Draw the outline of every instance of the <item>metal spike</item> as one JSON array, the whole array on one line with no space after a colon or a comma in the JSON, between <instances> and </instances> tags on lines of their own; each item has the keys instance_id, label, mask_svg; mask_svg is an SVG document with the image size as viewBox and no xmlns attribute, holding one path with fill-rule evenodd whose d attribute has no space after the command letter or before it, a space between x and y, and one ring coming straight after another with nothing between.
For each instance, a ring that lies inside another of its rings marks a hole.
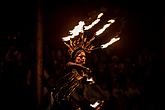
<instances>
[{"instance_id":1,"label":"metal spike","mask_svg":"<svg viewBox=\"0 0 165 110\"><path fill-rule=\"evenodd\" d=\"M71 38L70 41L70 46L73 47Z\"/></svg>"},{"instance_id":2,"label":"metal spike","mask_svg":"<svg viewBox=\"0 0 165 110\"><path fill-rule=\"evenodd\" d=\"M89 49L90 50L92 50L95 46L92 45Z\"/></svg>"},{"instance_id":3,"label":"metal spike","mask_svg":"<svg viewBox=\"0 0 165 110\"><path fill-rule=\"evenodd\" d=\"M86 42L87 38L85 37L83 41L84 41L84 44Z\"/></svg>"},{"instance_id":4,"label":"metal spike","mask_svg":"<svg viewBox=\"0 0 165 110\"><path fill-rule=\"evenodd\" d=\"M91 42L95 39L95 35L89 40L91 41L88 41L85 47L85 48L89 46Z\"/></svg>"},{"instance_id":5,"label":"metal spike","mask_svg":"<svg viewBox=\"0 0 165 110\"><path fill-rule=\"evenodd\" d=\"M73 46L76 46L76 39L73 43Z\"/></svg>"},{"instance_id":6,"label":"metal spike","mask_svg":"<svg viewBox=\"0 0 165 110\"><path fill-rule=\"evenodd\" d=\"M65 42L63 43L67 46L69 46L67 47L71 50L73 50L70 45Z\"/></svg>"}]
</instances>

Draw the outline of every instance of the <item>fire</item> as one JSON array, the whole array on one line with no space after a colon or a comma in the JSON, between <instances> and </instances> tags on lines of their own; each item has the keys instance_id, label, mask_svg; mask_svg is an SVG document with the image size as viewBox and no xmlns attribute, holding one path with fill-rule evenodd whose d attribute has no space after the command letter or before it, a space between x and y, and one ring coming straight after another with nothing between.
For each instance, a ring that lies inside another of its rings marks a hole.
<instances>
[{"instance_id":1,"label":"fire","mask_svg":"<svg viewBox=\"0 0 165 110\"><path fill-rule=\"evenodd\" d=\"M84 30L87 30L91 28L95 25L100 21L101 16L103 16L103 13L100 13L97 17L97 18L93 23L92 21L91 25L85 26L85 22L84 21L80 21L78 25L74 27L74 29L69 31L71 35L70 35L66 37L61 38L64 40L62 41L70 41L68 40L72 41L69 39L73 38L81 33L84 33ZM113 19L111 19L106 22L109 22L102 27L104 28L99 29L92 38L88 43L87 41L87 44L91 44L89 43L94 40L96 36L97 36L104 32L111 24L115 22L115 20ZM112 38L108 43L101 45L102 46L98 48L105 48L112 44L113 43L119 40L121 38ZM95 49L97 49L96 47ZM82 36L83 38L83 35Z\"/></svg>"},{"instance_id":2,"label":"fire","mask_svg":"<svg viewBox=\"0 0 165 110\"><path fill-rule=\"evenodd\" d=\"M110 20L108 20L108 22L113 23L116 21L113 19Z\"/></svg>"},{"instance_id":3,"label":"fire","mask_svg":"<svg viewBox=\"0 0 165 110\"><path fill-rule=\"evenodd\" d=\"M104 101L105 100L99 101L101 100L97 100L94 104L90 104L91 107L96 108L96 110L100 110L100 107L103 105Z\"/></svg>"},{"instance_id":4,"label":"fire","mask_svg":"<svg viewBox=\"0 0 165 110\"><path fill-rule=\"evenodd\" d=\"M80 32L83 32L83 26L85 25L84 21L80 21L78 25L74 27L74 29L70 31L69 31L71 35L72 33L72 35L65 37L61 38L64 40L62 41L67 41L71 39L69 38L73 38L78 35L79 35Z\"/></svg>"},{"instance_id":5,"label":"fire","mask_svg":"<svg viewBox=\"0 0 165 110\"><path fill-rule=\"evenodd\" d=\"M84 26L84 30L88 30L98 23L99 22L101 17L103 14L104 13L100 13L97 18L93 23L92 21L92 24L88 26Z\"/></svg>"},{"instance_id":6,"label":"fire","mask_svg":"<svg viewBox=\"0 0 165 110\"><path fill-rule=\"evenodd\" d=\"M98 101L93 104L90 104L91 107L96 108L100 103Z\"/></svg>"},{"instance_id":7,"label":"fire","mask_svg":"<svg viewBox=\"0 0 165 110\"><path fill-rule=\"evenodd\" d=\"M91 78L87 78L87 81L93 81L93 79Z\"/></svg>"},{"instance_id":8,"label":"fire","mask_svg":"<svg viewBox=\"0 0 165 110\"><path fill-rule=\"evenodd\" d=\"M112 38L108 43L104 44L101 45L101 48L106 48L110 45L119 40L121 39L119 38Z\"/></svg>"},{"instance_id":9,"label":"fire","mask_svg":"<svg viewBox=\"0 0 165 110\"><path fill-rule=\"evenodd\" d=\"M82 34L84 30L87 30L91 28L99 22L101 17L103 14L104 13L100 13L97 17L97 19L93 22L92 23L92 24L88 26L83 26L85 25L84 21L80 21L78 25L74 27L74 29L69 31L71 35L66 37L64 37L62 38L64 42L65 41L69 41L71 37L72 38L73 38L78 35L79 35L80 31ZM83 28L84 28L84 29L83 30Z\"/></svg>"},{"instance_id":10,"label":"fire","mask_svg":"<svg viewBox=\"0 0 165 110\"><path fill-rule=\"evenodd\" d=\"M97 18L100 19L98 18L102 18L100 17L104 14L102 13L100 13Z\"/></svg>"},{"instance_id":11,"label":"fire","mask_svg":"<svg viewBox=\"0 0 165 110\"><path fill-rule=\"evenodd\" d=\"M100 19L96 19L93 23L92 21L92 24L88 26L84 26L84 30L89 30L91 28L100 21Z\"/></svg>"},{"instance_id":12,"label":"fire","mask_svg":"<svg viewBox=\"0 0 165 110\"><path fill-rule=\"evenodd\" d=\"M106 29L113 23L116 21L112 19L107 21L110 23L104 25L102 29L98 30L96 33L97 36L104 32L105 30Z\"/></svg>"}]
</instances>

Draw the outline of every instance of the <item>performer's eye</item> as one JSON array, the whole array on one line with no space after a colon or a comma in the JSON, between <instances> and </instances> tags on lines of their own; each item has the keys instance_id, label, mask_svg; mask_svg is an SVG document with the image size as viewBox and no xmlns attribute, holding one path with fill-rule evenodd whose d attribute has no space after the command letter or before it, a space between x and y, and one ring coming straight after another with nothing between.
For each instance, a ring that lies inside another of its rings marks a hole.
<instances>
[{"instance_id":1,"label":"performer's eye","mask_svg":"<svg viewBox=\"0 0 165 110\"><path fill-rule=\"evenodd\" d=\"M84 58L82 57L86 58L86 56L82 55L83 56L79 56L77 57Z\"/></svg>"}]
</instances>

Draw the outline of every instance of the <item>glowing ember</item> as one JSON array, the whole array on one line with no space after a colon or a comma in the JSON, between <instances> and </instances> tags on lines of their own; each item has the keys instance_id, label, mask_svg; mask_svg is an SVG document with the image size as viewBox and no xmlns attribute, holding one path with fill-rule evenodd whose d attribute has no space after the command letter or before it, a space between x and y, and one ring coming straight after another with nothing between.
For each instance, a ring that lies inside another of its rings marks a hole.
<instances>
[{"instance_id":1,"label":"glowing ember","mask_svg":"<svg viewBox=\"0 0 165 110\"><path fill-rule=\"evenodd\" d=\"M113 23L116 21L113 19L110 20L108 20L108 22Z\"/></svg>"},{"instance_id":2,"label":"glowing ember","mask_svg":"<svg viewBox=\"0 0 165 110\"><path fill-rule=\"evenodd\" d=\"M110 45L119 40L121 39L119 38L112 38L108 43L101 45L101 48L106 48Z\"/></svg>"},{"instance_id":3,"label":"glowing ember","mask_svg":"<svg viewBox=\"0 0 165 110\"><path fill-rule=\"evenodd\" d=\"M107 21L110 23L104 25L102 29L98 30L96 33L97 36L104 32L105 30L106 29L113 23L116 21L112 19L112 20Z\"/></svg>"},{"instance_id":4,"label":"glowing ember","mask_svg":"<svg viewBox=\"0 0 165 110\"><path fill-rule=\"evenodd\" d=\"M90 104L91 107L96 108L100 103L98 101L93 104Z\"/></svg>"},{"instance_id":5,"label":"glowing ember","mask_svg":"<svg viewBox=\"0 0 165 110\"><path fill-rule=\"evenodd\" d=\"M98 23L100 21L100 17L104 14L102 13L100 13L97 18L93 23L92 21L92 24L88 26L84 26L84 30L88 30Z\"/></svg>"},{"instance_id":6,"label":"glowing ember","mask_svg":"<svg viewBox=\"0 0 165 110\"><path fill-rule=\"evenodd\" d=\"M100 13L97 18L99 19L103 14L104 13Z\"/></svg>"},{"instance_id":7,"label":"glowing ember","mask_svg":"<svg viewBox=\"0 0 165 110\"><path fill-rule=\"evenodd\" d=\"M87 77L87 81L94 81L92 78L88 79Z\"/></svg>"},{"instance_id":8,"label":"glowing ember","mask_svg":"<svg viewBox=\"0 0 165 110\"><path fill-rule=\"evenodd\" d=\"M80 32L83 32L83 26L85 25L84 21L80 21L79 24L80 25L75 26L73 30L69 31L71 33L69 34L73 34L72 35L65 37L61 38L64 40L62 41L67 41L71 39L69 38L73 38L78 35L79 35Z\"/></svg>"}]
</instances>

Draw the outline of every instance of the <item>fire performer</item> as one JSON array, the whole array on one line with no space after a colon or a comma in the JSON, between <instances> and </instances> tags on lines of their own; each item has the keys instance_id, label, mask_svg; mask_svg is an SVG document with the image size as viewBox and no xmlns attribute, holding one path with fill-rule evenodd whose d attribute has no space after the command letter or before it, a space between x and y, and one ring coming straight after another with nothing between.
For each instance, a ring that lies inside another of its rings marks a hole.
<instances>
[{"instance_id":1,"label":"fire performer","mask_svg":"<svg viewBox=\"0 0 165 110\"><path fill-rule=\"evenodd\" d=\"M70 60L67 64L67 73L61 78L57 81L54 88L53 87L52 96L52 105L51 110L100 110L102 107L104 103L104 96L101 92L97 87L93 77L92 72L90 68L86 67L86 55L92 51L96 49L99 49L94 47L91 42L95 39L95 37L102 33L106 28L110 26L110 24L114 22L114 20L109 20L108 23L103 28L96 32L96 34L88 41L87 42L87 38L84 34L84 30L87 30L97 23L99 22L99 18L104 14L102 13L100 15L99 13L97 20L91 24L93 24L94 25L84 26L86 24L82 21L80 21L78 26L76 26L74 30L70 31L72 35L67 37L63 37L64 44L69 48L68 51L70 56ZM109 45L118 40L120 39L118 38L113 38L111 41L106 44L100 46L99 48L106 48ZM97 94L91 94L89 93L92 92L87 90L87 92L83 89L86 87L95 88L95 93ZM65 42L69 41L69 43ZM74 37L76 36L77 38Z\"/></svg>"}]
</instances>

